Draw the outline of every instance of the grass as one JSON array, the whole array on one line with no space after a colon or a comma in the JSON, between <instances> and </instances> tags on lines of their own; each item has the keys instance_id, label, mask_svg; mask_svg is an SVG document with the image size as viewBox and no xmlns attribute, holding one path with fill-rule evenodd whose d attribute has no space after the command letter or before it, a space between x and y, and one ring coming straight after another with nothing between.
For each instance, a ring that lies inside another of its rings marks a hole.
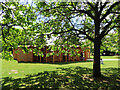
<instances>
[{"instance_id":1,"label":"grass","mask_svg":"<svg viewBox=\"0 0 120 90\"><path fill-rule=\"evenodd\" d=\"M14 60L15 61L7 61L3 60L2 63L2 77L9 77L7 76L15 78L23 77L28 74L34 74L40 72L49 71L53 71L58 69L56 68L61 68L62 66L62 68L77 67L77 66L88 67L92 68L92 62L79 62L67 63L63 62L65 63L57 63L53 64L45 63L18 63L18 62ZM18 72L17 74L14 72ZM9 74L10 73L12 74Z\"/></svg>"},{"instance_id":2,"label":"grass","mask_svg":"<svg viewBox=\"0 0 120 90\"><path fill-rule=\"evenodd\" d=\"M120 58L120 56L101 56L102 59L116 59ZM93 59L93 56L90 56L91 59Z\"/></svg>"},{"instance_id":3,"label":"grass","mask_svg":"<svg viewBox=\"0 0 120 90\"><path fill-rule=\"evenodd\" d=\"M49 64L45 63L19 63L15 60L10 61L2 60L2 77L12 77L14 78L25 77L25 75L30 74L34 74L40 72L49 71L53 71L58 69L56 68L65 68L74 67L81 66L79 67L84 67L92 69L93 67L92 62L74 62L68 63L70 62L66 63L68 62L51 64L47 63ZM106 68L110 67L119 68L117 67L118 65L118 61L104 61L104 64L106 65L101 65L102 68ZM17 74L14 72L18 72Z\"/></svg>"},{"instance_id":4,"label":"grass","mask_svg":"<svg viewBox=\"0 0 120 90\"><path fill-rule=\"evenodd\" d=\"M115 88L118 89L120 86L120 76L118 72L118 61L104 61L104 65L101 65L102 75L103 75L101 78L97 79L92 77L92 67L93 63L89 61L87 62L77 62L59 63L52 64L46 63L18 63L17 61L13 60L9 61L3 60L0 59L0 62L2 62L2 75L3 81L2 83L3 89L8 89L27 88L41 88L39 89L46 88L50 89L59 88L65 88L73 90L76 89L89 89L87 88L96 89L111 89L111 90Z\"/></svg>"}]
</instances>

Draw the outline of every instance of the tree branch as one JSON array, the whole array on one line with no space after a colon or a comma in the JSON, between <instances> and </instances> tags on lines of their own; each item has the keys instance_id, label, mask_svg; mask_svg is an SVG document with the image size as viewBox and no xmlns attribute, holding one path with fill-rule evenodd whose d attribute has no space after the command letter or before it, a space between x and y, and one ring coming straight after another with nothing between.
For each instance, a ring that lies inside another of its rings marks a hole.
<instances>
[{"instance_id":1,"label":"tree branch","mask_svg":"<svg viewBox=\"0 0 120 90\"><path fill-rule=\"evenodd\" d=\"M65 15L62 13L58 11L59 13L67 18L73 27L74 29L74 26L72 22L69 20L71 19L66 16L68 15Z\"/></svg>"},{"instance_id":2,"label":"tree branch","mask_svg":"<svg viewBox=\"0 0 120 90\"><path fill-rule=\"evenodd\" d=\"M120 14L120 12L111 12L109 13Z\"/></svg>"},{"instance_id":3,"label":"tree branch","mask_svg":"<svg viewBox=\"0 0 120 90\"><path fill-rule=\"evenodd\" d=\"M75 11L76 9L76 8L73 4L73 2L71 2L74 9Z\"/></svg>"},{"instance_id":4,"label":"tree branch","mask_svg":"<svg viewBox=\"0 0 120 90\"><path fill-rule=\"evenodd\" d=\"M87 0L87 4L91 6L91 8L94 8L94 6Z\"/></svg>"},{"instance_id":5,"label":"tree branch","mask_svg":"<svg viewBox=\"0 0 120 90\"><path fill-rule=\"evenodd\" d=\"M61 6L50 8L51 9L46 9L39 11L42 12L49 11L50 10L59 8L63 7L61 8L68 8L64 6L67 6L65 5L59 5Z\"/></svg>"},{"instance_id":6,"label":"tree branch","mask_svg":"<svg viewBox=\"0 0 120 90\"><path fill-rule=\"evenodd\" d=\"M59 34L68 32L73 31L78 31L80 33L78 34L82 34L86 35L87 38L93 42L94 42L94 39L87 34L86 33L86 32L81 31L77 29L71 28L70 30L58 32L54 32L47 34L43 34L46 35ZM39 36L38 34L37 36Z\"/></svg>"},{"instance_id":7,"label":"tree branch","mask_svg":"<svg viewBox=\"0 0 120 90\"><path fill-rule=\"evenodd\" d=\"M90 11L78 10L80 13L85 13L86 14L93 19L94 19L94 17Z\"/></svg>"},{"instance_id":8,"label":"tree branch","mask_svg":"<svg viewBox=\"0 0 120 90\"><path fill-rule=\"evenodd\" d=\"M120 4L120 0L119 2L116 2L110 6L110 7L103 16L102 18L101 16L100 22L108 16L106 15L109 15L111 10L117 5Z\"/></svg>"},{"instance_id":9,"label":"tree branch","mask_svg":"<svg viewBox=\"0 0 120 90\"><path fill-rule=\"evenodd\" d=\"M105 2L103 6L100 7L99 14L101 14L103 10L103 9L108 3L109 2Z\"/></svg>"},{"instance_id":10,"label":"tree branch","mask_svg":"<svg viewBox=\"0 0 120 90\"><path fill-rule=\"evenodd\" d=\"M112 27L108 30L102 34L101 32L100 37L101 39L106 35L113 29L116 27L120 28L119 26L114 26Z\"/></svg>"}]
</instances>

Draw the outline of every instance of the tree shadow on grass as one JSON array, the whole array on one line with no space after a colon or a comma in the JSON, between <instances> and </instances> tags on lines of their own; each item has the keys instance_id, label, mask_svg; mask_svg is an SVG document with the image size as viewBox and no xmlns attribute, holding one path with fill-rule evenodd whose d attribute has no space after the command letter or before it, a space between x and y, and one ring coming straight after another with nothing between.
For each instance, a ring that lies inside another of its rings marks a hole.
<instances>
[{"instance_id":1,"label":"tree shadow on grass","mask_svg":"<svg viewBox=\"0 0 120 90\"><path fill-rule=\"evenodd\" d=\"M62 62L56 62L51 64L54 64L62 65L66 64L79 63L83 63L92 62L94 61L88 60L86 61L74 61ZM48 63L50 64L52 63Z\"/></svg>"},{"instance_id":2,"label":"tree shadow on grass","mask_svg":"<svg viewBox=\"0 0 120 90\"><path fill-rule=\"evenodd\" d=\"M120 59L120 56L116 57L116 58Z\"/></svg>"},{"instance_id":3,"label":"tree shadow on grass","mask_svg":"<svg viewBox=\"0 0 120 90\"><path fill-rule=\"evenodd\" d=\"M12 89L25 88L36 90L36 89L40 89L40 90L44 88L45 90L45 88L54 90L59 89L66 89L70 90L83 89L115 89L119 89L120 87L120 76L118 72L117 68L108 68L103 70L102 69L104 77L103 75L101 78L93 78L92 75L92 69L80 67L71 68L71 67L69 68L58 68L57 71L47 71L36 74L26 75L26 77L24 78L20 78L16 79L8 77L2 79L2 89L8 90Z\"/></svg>"},{"instance_id":4,"label":"tree shadow on grass","mask_svg":"<svg viewBox=\"0 0 120 90\"><path fill-rule=\"evenodd\" d=\"M77 63L81 63L94 62L90 60L86 60L88 61L74 61L62 62L58 62L52 63L54 62L49 62L45 63L47 62L42 63L38 62L18 62L21 63L30 63L34 64L32 63L37 64L52 64L61 65L68 64Z\"/></svg>"}]
</instances>

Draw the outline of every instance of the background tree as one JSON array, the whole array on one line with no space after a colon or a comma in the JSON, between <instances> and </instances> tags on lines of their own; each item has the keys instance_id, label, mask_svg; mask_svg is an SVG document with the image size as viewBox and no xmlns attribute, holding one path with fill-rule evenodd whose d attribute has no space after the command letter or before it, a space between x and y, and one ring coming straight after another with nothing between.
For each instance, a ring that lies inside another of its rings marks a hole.
<instances>
[{"instance_id":1,"label":"background tree","mask_svg":"<svg viewBox=\"0 0 120 90\"><path fill-rule=\"evenodd\" d=\"M119 49L118 44L118 30L114 30L114 31L105 36L102 41L103 42L101 46L101 52L106 51L108 51L115 52L117 55L118 51L118 47Z\"/></svg>"}]
</instances>

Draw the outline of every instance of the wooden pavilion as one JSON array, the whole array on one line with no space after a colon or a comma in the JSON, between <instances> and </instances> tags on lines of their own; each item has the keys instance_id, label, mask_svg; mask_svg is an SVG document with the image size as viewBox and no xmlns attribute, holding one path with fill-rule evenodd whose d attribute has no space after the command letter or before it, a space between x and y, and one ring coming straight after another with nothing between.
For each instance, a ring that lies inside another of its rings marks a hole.
<instances>
[{"instance_id":1,"label":"wooden pavilion","mask_svg":"<svg viewBox=\"0 0 120 90\"><path fill-rule=\"evenodd\" d=\"M62 53L58 55L52 55L48 57L47 58L47 53L52 53L50 52L58 53L59 51L58 50L56 51L48 50L48 46L43 47L45 48L39 49L37 50L41 50L43 52L44 56L43 57L39 55L39 54L38 52L38 56L35 56L33 52L33 49L38 47L27 46L29 47L27 48L32 50L30 51L29 52L24 54L21 48L19 47L16 49L13 49L13 57L15 60L16 58L18 62L47 62L45 63L49 62L53 62L51 63L57 62L61 62L76 61L81 61L81 60L80 56L77 56L77 55L70 57L72 56L68 53L66 56L64 53ZM83 57L84 59L82 60L86 61L89 57L90 59L90 48L88 48L88 49L83 51L81 48L82 47L77 46L79 47L75 48L76 49L80 50L76 53L80 54L81 52L85 55ZM19 52L17 53L15 53L17 49L18 51L19 49Z\"/></svg>"}]
</instances>

